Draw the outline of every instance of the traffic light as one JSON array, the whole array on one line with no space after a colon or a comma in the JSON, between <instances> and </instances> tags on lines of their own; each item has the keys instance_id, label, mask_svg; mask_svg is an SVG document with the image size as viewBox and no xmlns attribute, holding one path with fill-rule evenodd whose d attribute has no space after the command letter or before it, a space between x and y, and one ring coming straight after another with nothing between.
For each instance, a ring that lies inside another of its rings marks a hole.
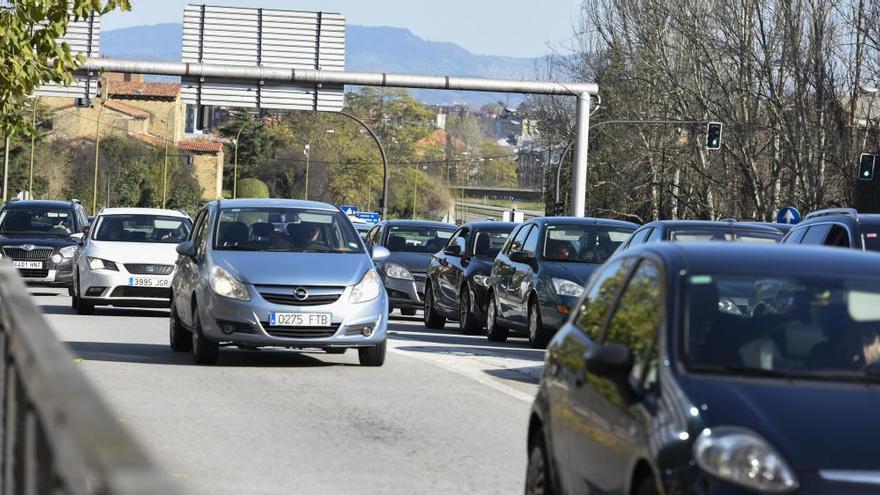
<instances>
[{"instance_id":1,"label":"traffic light","mask_svg":"<svg viewBox=\"0 0 880 495\"><path fill-rule=\"evenodd\" d=\"M721 148L722 127L722 123L716 122L711 122L708 124L707 135L707 142L706 147L710 150L717 150Z\"/></svg>"},{"instance_id":2,"label":"traffic light","mask_svg":"<svg viewBox=\"0 0 880 495\"><path fill-rule=\"evenodd\" d=\"M864 153L860 155L859 166L858 179L865 181L872 181L874 178L875 167L878 159L878 155Z\"/></svg>"}]
</instances>

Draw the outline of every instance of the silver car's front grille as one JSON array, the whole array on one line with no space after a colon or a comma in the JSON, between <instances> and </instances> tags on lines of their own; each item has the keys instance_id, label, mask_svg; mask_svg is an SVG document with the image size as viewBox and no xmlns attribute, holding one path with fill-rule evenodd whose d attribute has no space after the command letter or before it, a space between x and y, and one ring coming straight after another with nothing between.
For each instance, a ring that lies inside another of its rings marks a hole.
<instances>
[{"instance_id":1,"label":"silver car's front grille","mask_svg":"<svg viewBox=\"0 0 880 495\"><path fill-rule=\"evenodd\" d=\"M321 338L329 338L336 334L339 327L338 324L328 327L273 327L269 326L268 322L261 322L266 331L270 336L284 338L300 339Z\"/></svg>"},{"instance_id":2,"label":"silver car's front grille","mask_svg":"<svg viewBox=\"0 0 880 495\"><path fill-rule=\"evenodd\" d=\"M174 269L174 265L143 264L126 264L124 265L128 273L140 275L168 275L172 273Z\"/></svg>"},{"instance_id":3,"label":"silver car's front grille","mask_svg":"<svg viewBox=\"0 0 880 495\"><path fill-rule=\"evenodd\" d=\"M274 304L292 306L312 306L327 305L335 303L345 291L345 287L289 286L256 286L257 289L263 299L270 303Z\"/></svg>"},{"instance_id":4,"label":"silver car's front grille","mask_svg":"<svg viewBox=\"0 0 880 495\"><path fill-rule=\"evenodd\" d=\"M25 249L20 246L4 246L3 251L4 255L15 260L46 260L50 258L54 252L54 249L50 247L33 247L30 249Z\"/></svg>"}]
</instances>

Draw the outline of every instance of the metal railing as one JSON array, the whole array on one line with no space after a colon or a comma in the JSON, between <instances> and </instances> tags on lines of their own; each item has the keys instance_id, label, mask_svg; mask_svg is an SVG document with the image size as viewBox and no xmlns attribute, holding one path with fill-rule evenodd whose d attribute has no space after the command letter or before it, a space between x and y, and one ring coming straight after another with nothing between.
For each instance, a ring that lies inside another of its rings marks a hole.
<instances>
[{"instance_id":1,"label":"metal railing","mask_svg":"<svg viewBox=\"0 0 880 495\"><path fill-rule=\"evenodd\" d=\"M73 358L56 338L32 302L26 288L13 267L6 261L0 264L0 422L0 491L4 495L35 495L44 494L77 495L129 495L150 493L173 494L179 493L158 470L105 404L76 365Z\"/></svg>"}]
</instances>

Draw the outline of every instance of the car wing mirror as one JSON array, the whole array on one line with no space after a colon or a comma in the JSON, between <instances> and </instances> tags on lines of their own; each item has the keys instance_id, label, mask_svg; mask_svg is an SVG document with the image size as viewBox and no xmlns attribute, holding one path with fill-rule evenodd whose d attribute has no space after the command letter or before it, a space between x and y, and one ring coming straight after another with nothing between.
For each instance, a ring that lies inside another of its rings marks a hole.
<instances>
[{"instance_id":1,"label":"car wing mirror","mask_svg":"<svg viewBox=\"0 0 880 495\"><path fill-rule=\"evenodd\" d=\"M383 261L387 259L391 256L391 253L386 247L374 245L369 247L371 259L375 262L379 262Z\"/></svg>"},{"instance_id":2,"label":"car wing mirror","mask_svg":"<svg viewBox=\"0 0 880 495\"><path fill-rule=\"evenodd\" d=\"M82 244L84 240L86 234L84 233L74 233L69 236L71 239L79 244Z\"/></svg>"},{"instance_id":3,"label":"car wing mirror","mask_svg":"<svg viewBox=\"0 0 880 495\"><path fill-rule=\"evenodd\" d=\"M531 255L524 251L515 251L510 253L509 257L511 261L518 263L529 263L533 259Z\"/></svg>"},{"instance_id":4,"label":"car wing mirror","mask_svg":"<svg viewBox=\"0 0 880 495\"><path fill-rule=\"evenodd\" d=\"M609 342L601 345L597 344L590 348L584 355L585 365L588 372L600 377L607 379L616 385L621 395L627 402L632 403L638 400L638 394L631 384L629 378L635 363L635 356L633 351L626 346L618 343Z\"/></svg>"},{"instance_id":5,"label":"car wing mirror","mask_svg":"<svg viewBox=\"0 0 880 495\"><path fill-rule=\"evenodd\" d=\"M450 256L460 256L461 254L461 248L458 244L448 245L445 249L444 247L443 253Z\"/></svg>"},{"instance_id":6,"label":"car wing mirror","mask_svg":"<svg viewBox=\"0 0 880 495\"><path fill-rule=\"evenodd\" d=\"M183 256L191 258L195 258L196 252L195 245L193 241L188 241L178 244L176 249L177 253Z\"/></svg>"}]
</instances>

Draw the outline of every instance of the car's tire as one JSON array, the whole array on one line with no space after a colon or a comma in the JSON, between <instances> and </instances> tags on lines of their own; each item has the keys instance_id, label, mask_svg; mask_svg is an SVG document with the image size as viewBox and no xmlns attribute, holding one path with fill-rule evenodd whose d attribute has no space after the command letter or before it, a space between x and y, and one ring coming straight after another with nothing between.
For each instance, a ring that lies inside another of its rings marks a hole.
<instances>
[{"instance_id":1,"label":"car's tire","mask_svg":"<svg viewBox=\"0 0 880 495\"><path fill-rule=\"evenodd\" d=\"M358 352L359 362L362 366L379 367L384 364L387 344L387 340L385 340L374 346L358 348Z\"/></svg>"},{"instance_id":2,"label":"car's tire","mask_svg":"<svg viewBox=\"0 0 880 495\"><path fill-rule=\"evenodd\" d=\"M347 349L348 348L325 348L324 351L328 354L341 355L346 353Z\"/></svg>"},{"instance_id":3,"label":"car's tire","mask_svg":"<svg viewBox=\"0 0 880 495\"><path fill-rule=\"evenodd\" d=\"M545 349L553 335L543 327L540 311L540 306L533 300L529 302L528 316L529 344L532 348L541 349Z\"/></svg>"},{"instance_id":4,"label":"car's tire","mask_svg":"<svg viewBox=\"0 0 880 495\"><path fill-rule=\"evenodd\" d=\"M193 310L191 340L192 339L191 347L193 360L196 364L214 364L218 361L219 355L219 343L211 341L203 335L200 320L198 308L194 304Z\"/></svg>"},{"instance_id":5,"label":"car's tire","mask_svg":"<svg viewBox=\"0 0 880 495\"><path fill-rule=\"evenodd\" d=\"M439 330L444 328L446 323L446 318L436 312L433 300L433 291L429 283L426 287L425 296L425 305L423 313L423 319L425 327L432 329Z\"/></svg>"},{"instance_id":6,"label":"car's tire","mask_svg":"<svg viewBox=\"0 0 880 495\"><path fill-rule=\"evenodd\" d=\"M68 295L72 297L73 297L77 294L76 293L75 289L72 284L69 288L68 286Z\"/></svg>"},{"instance_id":7,"label":"car's tire","mask_svg":"<svg viewBox=\"0 0 880 495\"><path fill-rule=\"evenodd\" d=\"M529 453L525 485L525 495L552 495L554 492L548 459L549 459L545 442L542 434L539 433L535 439Z\"/></svg>"},{"instance_id":8,"label":"car's tire","mask_svg":"<svg viewBox=\"0 0 880 495\"><path fill-rule=\"evenodd\" d=\"M416 309L408 308L403 308L401 310L400 309L401 315L411 317L416 315L417 311Z\"/></svg>"},{"instance_id":9,"label":"car's tire","mask_svg":"<svg viewBox=\"0 0 880 495\"><path fill-rule=\"evenodd\" d=\"M172 302L171 307L169 327L169 341L172 351L177 352L189 352L192 348L193 339L189 332L184 328L177 311L176 305Z\"/></svg>"},{"instance_id":10,"label":"car's tire","mask_svg":"<svg viewBox=\"0 0 880 495\"><path fill-rule=\"evenodd\" d=\"M74 294L71 298L71 309L75 311L78 307L78 303L79 301L77 296L75 295Z\"/></svg>"},{"instance_id":11,"label":"car's tire","mask_svg":"<svg viewBox=\"0 0 880 495\"><path fill-rule=\"evenodd\" d=\"M475 335L480 333L482 329L482 325L478 321L474 314L471 311L471 300L469 288L465 285L460 290L459 313L459 328L464 334L471 335Z\"/></svg>"},{"instance_id":12,"label":"car's tire","mask_svg":"<svg viewBox=\"0 0 880 495\"><path fill-rule=\"evenodd\" d=\"M501 325L497 320L497 308L494 294L490 294L487 306L487 311L486 334L489 341L496 342L506 342L509 334L509 330Z\"/></svg>"},{"instance_id":13,"label":"car's tire","mask_svg":"<svg viewBox=\"0 0 880 495\"><path fill-rule=\"evenodd\" d=\"M90 302L87 302L81 298L77 297L75 309L77 314L82 315L90 315L94 314L95 304Z\"/></svg>"}]
</instances>

